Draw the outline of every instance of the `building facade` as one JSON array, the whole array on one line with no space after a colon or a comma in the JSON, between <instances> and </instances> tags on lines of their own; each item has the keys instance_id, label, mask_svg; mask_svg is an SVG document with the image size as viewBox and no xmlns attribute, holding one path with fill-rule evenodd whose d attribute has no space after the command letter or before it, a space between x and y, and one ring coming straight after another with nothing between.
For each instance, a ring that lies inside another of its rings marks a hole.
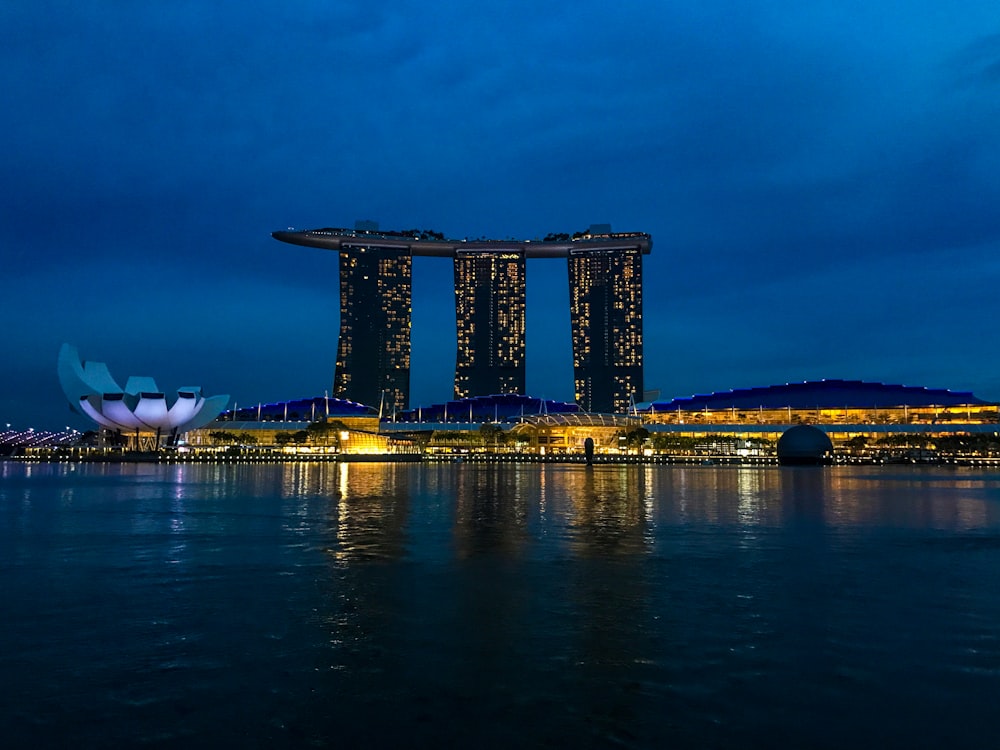
<instances>
[{"instance_id":1,"label":"building facade","mask_svg":"<svg viewBox=\"0 0 1000 750\"><path fill-rule=\"evenodd\" d=\"M970 424L994 425L1000 423L997 404L979 398L970 392L843 379L826 379L752 388L743 388L644 404L637 413L647 425L667 425L679 428L724 425L779 425L780 431L793 424L814 424L828 426L830 432L838 425L846 425L848 430L857 425L870 425L927 427Z\"/></svg>"},{"instance_id":2,"label":"building facade","mask_svg":"<svg viewBox=\"0 0 1000 750\"><path fill-rule=\"evenodd\" d=\"M586 412L624 413L635 400L642 401L643 388L642 267L642 253L637 249L621 249L609 250L590 248L570 251L568 260L575 396L577 402Z\"/></svg>"},{"instance_id":3,"label":"building facade","mask_svg":"<svg viewBox=\"0 0 1000 750\"><path fill-rule=\"evenodd\" d=\"M412 258L405 248L381 247L376 244L345 244L340 252L340 327L333 393L336 398L354 401L391 411L407 409L409 403Z\"/></svg>"},{"instance_id":4,"label":"building facade","mask_svg":"<svg viewBox=\"0 0 1000 750\"><path fill-rule=\"evenodd\" d=\"M459 250L454 258L454 277L457 343L454 395L455 399L494 394L525 394L525 257L523 252L463 251Z\"/></svg>"}]
</instances>

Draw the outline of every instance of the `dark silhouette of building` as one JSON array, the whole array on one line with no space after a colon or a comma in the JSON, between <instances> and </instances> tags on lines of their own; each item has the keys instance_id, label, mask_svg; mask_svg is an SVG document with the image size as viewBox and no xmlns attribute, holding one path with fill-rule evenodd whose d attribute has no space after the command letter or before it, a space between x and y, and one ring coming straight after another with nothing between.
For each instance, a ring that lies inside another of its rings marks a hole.
<instances>
[{"instance_id":1,"label":"dark silhouette of building","mask_svg":"<svg viewBox=\"0 0 1000 750\"><path fill-rule=\"evenodd\" d=\"M642 401L643 385L642 276L641 253L639 249L621 249L609 250L589 248L570 251L568 260L575 391L576 402L587 412L625 413L634 400Z\"/></svg>"},{"instance_id":2,"label":"dark silhouette of building","mask_svg":"<svg viewBox=\"0 0 1000 750\"><path fill-rule=\"evenodd\" d=\"M525 391L525 261L534 258L568 258L576 400L587 411L625 412L632 398L641 400L643 385L641 256L650 252L652 241L647 233L612 233L609 225L593 225L587 232L549 235L541 240L446 239L439 233L425 230L379 231L376 223L365 221L352 230L336 228L273 232L275 239L293 244L329 249L340 252L341 322L334 395L389 410L408 409L410 343L411 266L413 256L442 257L454 259L457 345L454 394L458 398Z\"/></svg>"},{"instance_id":3,"label":"dark silhouette of building","mask_svg":"<svg viewBox=\"0 0 1000 750\"><path fill-rule=\"evenodd\" d=\"M337 398L350 400L392 411L406 409L409 403L411 292L412 258L406 248L382 247L375 243L344 244L340 251L340 327L333 394Z\"/></svg>"},{"instance_id":4,"label":"dark silhouette of building","mask_svg":"<svg viewBox=\"0 0 1000 750\"><path fill-rule=\"evenodd\" d=\"M457 348L454 393L456 399L489 394L523 394L525 390L525 252L498 252L489 250L459 251L454 260Z\"/></svg>"}]
</instances>

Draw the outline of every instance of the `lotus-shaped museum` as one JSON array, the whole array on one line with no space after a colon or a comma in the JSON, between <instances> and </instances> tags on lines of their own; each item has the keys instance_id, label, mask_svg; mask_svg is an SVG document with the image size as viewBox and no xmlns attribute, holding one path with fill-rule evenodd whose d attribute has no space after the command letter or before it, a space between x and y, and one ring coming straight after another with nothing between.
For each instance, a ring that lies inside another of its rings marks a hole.
<instances>
[{"instance_id":1,"label":"lotus-shaped museum","mask_svg":"<svg viewBox=\"0 0 1000 750\"><path fill-rule=\"evenodd\" d=\"M76 348L64 343L58 357L58 374L60 383L72 409L108 429L145 433L168 433L179 434L205 426L217 417L229 402L229 395L203 397L200 387L186 387L178 389L176 398L170 403L151 377L129 376L124 389L118 385L103 362L82 361Z\"/></svg>"}]
</instances>

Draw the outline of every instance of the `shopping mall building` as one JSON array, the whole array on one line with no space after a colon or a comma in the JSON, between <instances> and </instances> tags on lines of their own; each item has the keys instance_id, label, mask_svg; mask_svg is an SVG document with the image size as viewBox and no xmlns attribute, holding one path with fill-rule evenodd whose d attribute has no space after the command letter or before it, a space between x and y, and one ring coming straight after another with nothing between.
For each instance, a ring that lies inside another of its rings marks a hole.
<instances>
[{"instance_id":1,"label":"shopping mall building","mask_svg":"<svg viewBox=\"0 0 1000 750\"><path fill-rule=\"evenodd\" d=\"M621 415L582 412L578 406L511 395L461 399L411 410L381 421L381 431L392 434L475 432L485 423L496 423L517 440L509 440L505 450L540 451L552 454L581 452L589 437L599 453L630 451L770 455L780 436L796 425L810 424L825 432L838 452L852 451L861 447L930 448L964 436L996 437L1000 427L1000 406L966 392L848 380L824 380L727 391L641 404ZM639 440L626 441L631 433L637 433Z\"/></svg>"}]
</instances>

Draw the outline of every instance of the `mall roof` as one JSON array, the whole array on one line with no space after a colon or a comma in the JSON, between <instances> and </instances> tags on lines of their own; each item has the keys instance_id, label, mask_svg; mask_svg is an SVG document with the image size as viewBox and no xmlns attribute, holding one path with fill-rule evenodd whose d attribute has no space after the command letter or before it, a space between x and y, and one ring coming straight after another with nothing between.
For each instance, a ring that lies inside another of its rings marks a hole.
<instances>
[{"instance_id":1,"label":"mall roof","mask_svg":"<svg viewBox=\"0 0 1000 750\"><path fill-rule=\"evenodd\" d=\"M971 392L849 380L829 379L733 390L653 402L639 411L691 411L737 409L830 409L857 408L872 409L907 406L914 407L975 405L992 403L975 397Z\"/></svg>"},{"instance_id":2,"label":"mall roof","mask_svg":"<svg viewBox=\"0 0 1000 750\"><path fill-rule=\"evenodd\" d=\"M325 417L356 416L369 416L375 413L372 408L353 401L323 396L268 403L254 404L222 412L218 421L314 421Z\"/></svg>"},{"instance_id":3,"label":"mall roof","mask_svg":"<svg viewBox=\"0 0 1000 750\"><path fill-rule=\"evenodd\" d=\"M580 408L576 404L543 399L519 394L495 394L484 396L478 396L413 408L395 414L394 422L445 422L450 421L461 422L500 421L537 414L577 412Z\"/></svg>"}]
</instances>

